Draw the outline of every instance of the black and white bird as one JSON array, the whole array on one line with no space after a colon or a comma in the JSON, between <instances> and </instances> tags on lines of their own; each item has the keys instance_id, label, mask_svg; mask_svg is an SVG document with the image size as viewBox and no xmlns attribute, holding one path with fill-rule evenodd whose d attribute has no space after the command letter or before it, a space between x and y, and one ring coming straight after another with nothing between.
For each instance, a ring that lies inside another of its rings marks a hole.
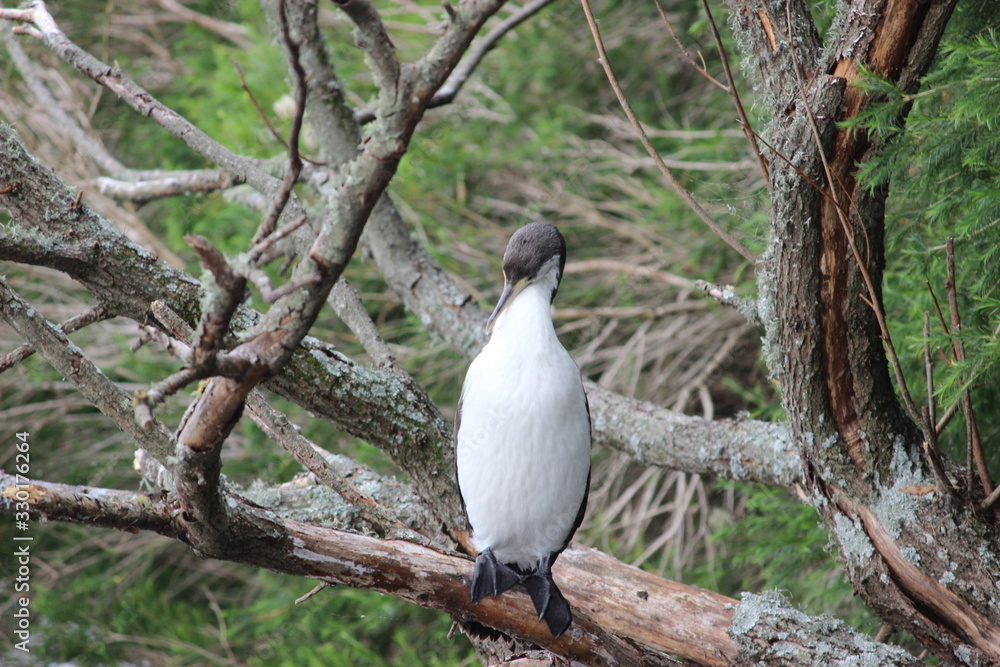
<instances>
[{"instance_id":1,"label":"black and white bird","mask_svg":"<svg viewBox=\"0 0 1000 667\"><path fill-rule=\"evenodd\" d=\"M478 554L471 586L472 601L502 593L520 583L526 588L540 617L556 638L568 628L572 620L569 605L552 579L551 567L579 526L585 513L590 477L591 432L589 411L580 370L559 341L552 322L551 306L561 279L566 259L566 243L561 233L549 223L532 223L517 230L509 241L503 260L505 287L487 324L490 340L469 367L460 399L455 431L458 483Z\"/></svg>"}]
</instances>

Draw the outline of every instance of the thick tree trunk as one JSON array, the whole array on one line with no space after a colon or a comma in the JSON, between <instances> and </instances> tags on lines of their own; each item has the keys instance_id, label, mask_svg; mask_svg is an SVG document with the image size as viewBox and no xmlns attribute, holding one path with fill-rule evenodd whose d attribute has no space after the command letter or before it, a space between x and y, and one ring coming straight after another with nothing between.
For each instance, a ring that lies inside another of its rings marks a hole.
<instances>
[{"instance_id":1,"label":"thick tree trunk","mask_svg":"<svg viewBox=\"0 0 1000 667\"><path fill-rule=\"evenodd\" d=\"M836 123L852 117L874 100L854 85L863 67L898 84L905 92L913 93L929 65L954 5L954 0L927 2L856 2L841 12L822 49L805 3L777 1L734 2L735 28L758 64L773 119L770 128L773 243L761 269L759 284L769 370L780 383L791 433L804 458L804 488L838 543L856 591L894 628L914 634L944 660L986 665L1000 661L1000 612L995 603L1000 567L994 527L968 508L970 489L937 489L933 494L917 495L912 488L936 483L924 454L921 431L906 414L894 392L879 323L869 301L881 307L885 189L868 192L856 185L857 166L878 148L864 133L837 128ZM806 38L788 40L788 17L794 34Z\"/></svg>"}]
</instances>

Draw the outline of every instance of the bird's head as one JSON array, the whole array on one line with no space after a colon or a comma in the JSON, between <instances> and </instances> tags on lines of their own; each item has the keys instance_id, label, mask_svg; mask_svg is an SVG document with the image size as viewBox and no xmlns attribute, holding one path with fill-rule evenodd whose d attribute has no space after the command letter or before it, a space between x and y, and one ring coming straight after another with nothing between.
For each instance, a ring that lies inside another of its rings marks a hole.
<instances>
[{"instance_id":1,"label":"bird's head","mask_svg":"<svg viewBox=\"0 0 1000 667\"><path fill-rule=\"evenodd\" d=\"M566 246L565 239L555 226L547 223L535 222L518 229L509 240L503 259L503 269L505 280L504 288L495 308L487 323L487 330L490 331L501 313L527 286L547 279L552 285L550 301L554 299L563 271L566 259Z\"/></svg>"}]
</instances>

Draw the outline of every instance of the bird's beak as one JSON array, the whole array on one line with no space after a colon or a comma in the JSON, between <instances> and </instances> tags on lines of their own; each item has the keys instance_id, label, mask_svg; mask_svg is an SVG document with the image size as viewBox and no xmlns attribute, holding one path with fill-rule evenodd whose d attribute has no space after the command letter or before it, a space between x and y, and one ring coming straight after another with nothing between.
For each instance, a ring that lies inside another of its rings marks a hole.
<instances>
[{"instance_id":1,"label":"bird's beak","mask_svg":"<svg viewBox=\"0 0 1000 667\"><path fill-rule=\"evenodd\" d=\"M497 319L505 307L523 290L528 281L522 280L515 284L505 282L504 288L501 294L494 310L487 321L487 332L491 332L494 325Z\"/></svg>"}]
</instances>

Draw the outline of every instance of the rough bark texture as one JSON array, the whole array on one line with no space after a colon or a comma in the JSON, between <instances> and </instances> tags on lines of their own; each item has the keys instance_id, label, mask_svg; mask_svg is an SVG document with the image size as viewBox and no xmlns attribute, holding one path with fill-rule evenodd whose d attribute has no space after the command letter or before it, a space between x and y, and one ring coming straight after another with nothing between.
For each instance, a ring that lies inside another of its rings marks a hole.
<instances>
[{"instance_id":1,"label":"rough bark texture","mask_svg":"<svg viewBox=\"0 0 1000 667\"><path fill-rule=\"evenodd\" d=\"M817 48L807 7L791 3L792 32L804 40L788 39L786 2L735 2L733 24L744 48L755 57L772 120L768 129L776 154L771 159L773 245L760 271L761 309L766 328L767 359L771 373L781 384L792 437L803 455L805 488L837 541L857 592L893 626L915 634L943 660L986 665L1000 660L998 613L992 582L998 581L997 543L990 526L943 490L920 497L905 490L917 484L936 484L922 454L922 436L896 399L877 319L866 298L880 304L885 232L884 213L885 189L869 193L857 187L856 169L877 146L863 133L837 129L836 122L852 117L873 100L853 85L863 66L913 92L928 67L955 2L946 0L935 2L855 2L841 13L827 35L825 48ZM870 296L851 243L852 239L876 290ZM822 193L804 177L826 185Z\"/></svg>"}]
</instances>

